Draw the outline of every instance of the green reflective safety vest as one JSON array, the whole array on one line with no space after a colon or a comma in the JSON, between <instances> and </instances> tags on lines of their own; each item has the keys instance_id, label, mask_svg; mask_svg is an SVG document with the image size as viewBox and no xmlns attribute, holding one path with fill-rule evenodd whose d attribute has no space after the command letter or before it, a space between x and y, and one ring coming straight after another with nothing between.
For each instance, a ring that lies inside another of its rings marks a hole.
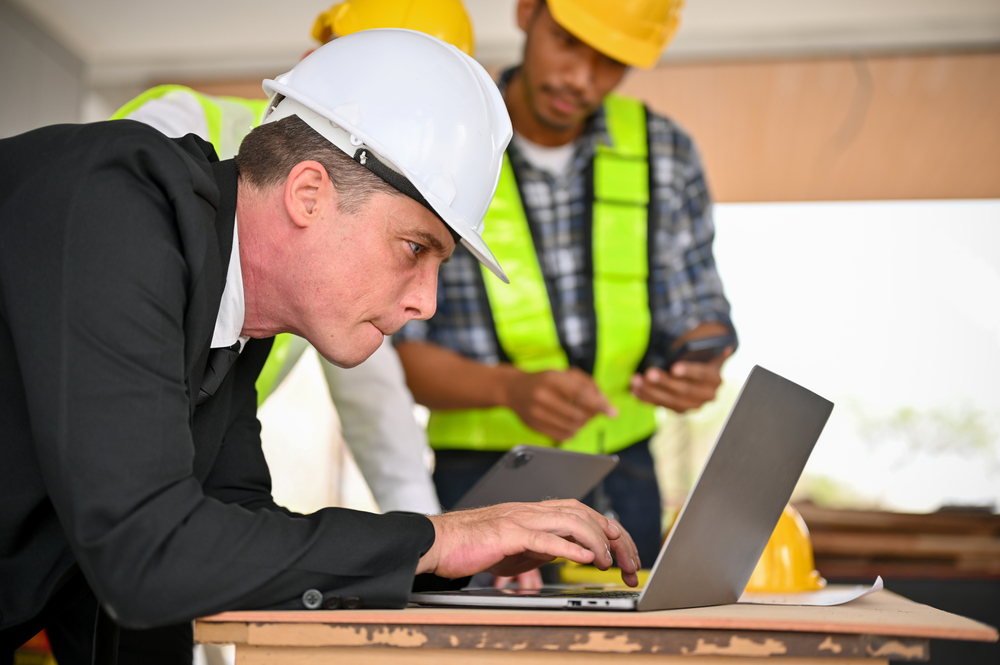
<instances>
[{"instance_id":1,"label":"green reflective safety vest","mask_svg":"<svg viewBox=\"0 0 1000 665\"><path fill-rule=\"evenodd\" d=\"M236 155L243 138L255 127L259 125L268 104L268 99L247 99L231 97L205 95L185 86L177 85L161 85L148 90L124 105L110 119L126 118L151 101L160 99L173 93L183 93L195 99L203 111L208 135L207 140L213 144L220 159L229 159Z\"/></svg>"},{"instance_id":2,"label":"green reflective safety vest","mask_svg":"<svg viewBox=\"0 0 1000 665\"><path fill-rule=\"evenodd\" d=\"M161 85L148 90L127 103L111 116L111 120L126 118L151 101L160 99L171 93L183 93L195 99L203 112L209 142L212 143L221 159L228 159L236 155L243 138L260 123L268 104L267 99L245 99L233 97L222 97L205 95L185 86L175 85ZM288 356L292 336L286 333L275 336L273 347L257 379L258 407L273 392L282 367Z\"/></svg>"},{"instance_id":3,"label":"green reflective safety vest","mask_svg":"<svg viewBox=\"0 0 1000 665\"><path fill-rule=\"evenodd\" d=\"M614 419L598 414L572 438L560 444L525 425L513 411L504 407L432 411L428 427L429 442L436 449L506 450L518 444L554 446L585 453L613 453L651 435L656 427L654 407L633 397L628 386L648 347L651 327L648 293L648 247L649 168L645 109L640 101L612 94L605 99L604 108L612 146L598 145L594 160L594 195L592 220L593 288L596 317L596 353L593 378L620 414ZM497 191L485 218L484 241L500 259L511 281L507 286L484 271L483 275L498 339L514 366L528 372L568 369L569 363L560 341L537 254L511 165L506 155Z\"/></svg>"}]
</instances>

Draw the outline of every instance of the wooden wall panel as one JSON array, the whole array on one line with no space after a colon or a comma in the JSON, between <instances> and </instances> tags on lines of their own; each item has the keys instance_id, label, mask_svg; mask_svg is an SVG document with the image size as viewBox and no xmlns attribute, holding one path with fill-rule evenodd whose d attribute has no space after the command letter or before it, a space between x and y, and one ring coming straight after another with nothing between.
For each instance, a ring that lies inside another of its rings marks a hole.
<instances>
[{"instance_id":1,"label":"wooden wall panel","mask_svg":"<svg viewBox=\"0 0 1000 665\"><path fill-rule=\"evenodd\" d=\"M701 149L713 194L721 202L1000 198L1000 52L672 64L630 72L620 91L642 98L655 110L670 116L691 132ZM189 84L208 93L262 97L259 80Z\"/></svg>"},{"instance_id":2,"label":"wooden wall panel","mask_svg":"<svg viewBox=\"0 0 1000 665\"><path fill-rule=\"evenodd\" d=\"M1000 53L909 56L662 65L654 70L632 72L620 90L645 99L652 108L673 118L690 131L699 144L716 200L730 202L903 199L1000 198Z\"/></svg>"}]
</instances>

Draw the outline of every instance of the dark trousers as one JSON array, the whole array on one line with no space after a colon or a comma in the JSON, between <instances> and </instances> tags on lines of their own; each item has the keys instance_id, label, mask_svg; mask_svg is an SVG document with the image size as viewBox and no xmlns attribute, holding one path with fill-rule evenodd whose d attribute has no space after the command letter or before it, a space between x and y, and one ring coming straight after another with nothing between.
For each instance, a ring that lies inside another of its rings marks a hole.
<instances>
[{"instance_id":1,"label":"dark trousers","mask_svg":"<svg viewBox=\"0 0 1000 665\"><path fill-rule=\"evenodd\" d=\"M582 502L602 512L613 511L635 541L643 567L651 568L660 549L662 512L659 488L649 447L649 438L617 452L620 462L598 487L584 498ZM441 505L446 510L455 504L504 453L495 451L437 450L433 478Z\"/></svg>"},{"instance_id":2,"label":"dark trousers","mask_svg":"<svg viewBox=\"0 0 1000 665\"><path fill-rule=\"evenodd\" d=\"M52 597L41 612L31 620L0 632L0 663L13 663L13 652L42 629L46 630L58 665L104 665L114 660L107 650L110 642L107 628L109 620L106 614L102 614L102 625L98 626L98 602L82 574L78 574ZM193 627L191 621L180 624L147 630L120 629L118 633L117 665L191 665L193 658ZM102 647L96 658L94 652L95 628L104 636Z\"/></svg>"}]
</instances>

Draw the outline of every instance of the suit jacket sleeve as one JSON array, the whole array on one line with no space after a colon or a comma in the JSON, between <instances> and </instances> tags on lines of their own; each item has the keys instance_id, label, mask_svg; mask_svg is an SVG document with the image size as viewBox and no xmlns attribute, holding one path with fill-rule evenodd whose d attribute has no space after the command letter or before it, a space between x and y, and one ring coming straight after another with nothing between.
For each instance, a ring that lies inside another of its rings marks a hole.
<instances>
[{"instance_id":1,"label":"suit jacket sleeve","mask_svg":"<svg viewBox=\"0 0 1000 665\"><path fill-rule=\"evenodd\" d=\"M185 152L153 130L127 121L43 130L4 146L6 155L22 157L17 182L3 202L3 303L24 387L24 399L42 480L76 560L103 605L122 625L140 628L177 622L228 609L268 607L291 602L311 588L358 597L367 608L404 606L417 562L434 541L433 525L424 517L407 514L379 516L336 508L300 517L273 506L250 394L239 371L254 373L254 357L241 358L224 383L234 412L206 476L195 477L199 445L192 434L191 394L199 388L188 384L192 346L205 344L190 331L211 328L218 305L203 293L219 292L223 272L213 222L220 193L205 158Z\"/></svg>"}]
</instances>

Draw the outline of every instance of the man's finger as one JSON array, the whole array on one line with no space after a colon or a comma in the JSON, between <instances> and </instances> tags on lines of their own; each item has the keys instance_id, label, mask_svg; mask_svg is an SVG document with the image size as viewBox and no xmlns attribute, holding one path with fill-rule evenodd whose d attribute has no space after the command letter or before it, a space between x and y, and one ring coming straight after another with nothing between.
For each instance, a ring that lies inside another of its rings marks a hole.
<instances>
[{"instance_id":1,"label":"man's finger","mask_svg":"<svg viewBox=\"0 0 1000 665\"><path fill-rule=\"evenodd\" d=\"M575 500L554 500L530 504L508 504L517 508L518 512L513 515L514 521L522 528L538 533L545 533L573 542L595 554L594 565L605 569L611 565L609 540L605 532L607 528L607 519L592 509ZM529 543L527 549L548 554L556 553L537 548Z\"/></svg>"},{"instance_id":2,"label":"man's finger","mask_svg":"<svg viewBox=\"0 0 1000 665\"><path fill-rule=\"evenodd\" d=\"M681 391L672 390L676 385L665 386L652 383L637 374L633 379L630 389L635 397L645 402L666 407L678 412L682 412L699 407L715 397L715 390L705 392L699 391L692 391L689 386L681 382L679 386Z\"/></svg>"},{"instance_id":3,"label":"man's finger","mask_svg":"<svg viewBox=\"0 0 1000 665\"><path fill-rule=\"evenodd\" d=\"M530 418L526 421L528 425L542 433L559 441L563 441L572 437L586 423L586 419L568 418L562 412L551 410L540 404L536 404L532 409Z\"/></svg>"},{"instance_id":4,"label":"man's finger","mask_svg":"<svg viewBox=\"0 0 1000 665\"><path fill-rule=\"evenodd\" d=\"M722 353L707 362L679 361L672 366L669 373L675 376L682 377L698 382L706 381L721 380L720 370L723 364L734 352L734 347L727 347Z\"/></svg>"},{"instance_id":5,"label":"man's finger","mask_svg":"<svg viewBox=\"0 0 1000 665\"><path fill-rule=\"evenodd\" d=\"M674 365L675 370L669 373L655 368L651 369L643 376L644 380L655 386L670 390L679 394L696 393L707 389L712 390L722 383L718 368L704 368L701 363L687 363L679 362Z\"/></svg>"},{"instance_id":6,"label":"man's finger","mask_svg":"<svg viewBox=\"0 0 1000 665\"><path fill-rule=\"evenodd\" d=\"M517 575L515 579L519 588L527 590L532 590L541 588L543 585L542 577L539 569L536 568Z\"/></svg>"},{"instance_id":7,"label":"man's finger","mask_svg":"<svg viewBox=\"0 0 1000 665\"><path fill-rule=\"evenodd\" d=\"M637 560L637 551L633 540L617 521L611 520L598 513L591 508L572 500L572 504L565 508L574 516L579 518L583 531L572 531L559 534L565 537L574 539L597 555L594 565L604 570L614 564L611 558L617 552L633 560ZM605 549L603 559L607 561L607 567L602 560L601 547Z\"/></svg>"},{"instance_id":8,"label":"man's finger","mask_svg":"<svg viewBox=\"0 0 1000 665\"><path fill-rule=\"evenodd\" d=\"M530 531L528 537L528 549L556 558L561 557L582 564L592 564L600 568L604 564L602 569L606 570L610 565L610 552L599 548L589 547L571 541L565 538L546 531Z\"/></svg>"},{"instance_id":9,"label":"man's finger","mask_svg":"<svg viewBox=\"0 0 1000 665\"><path fill-rule=\"evenodd\" d=\"M564 394L553 391L547 392L539 395L535 402L540 417L544 410L552 420L561 421L565 426L579 428L594 414L578 403L568 398Z\"/></svg>"},{"instance_id":10,"label":"man's finger","mask_svg":"<svg viewBox=\"0 0 1000 665\"><path fill-rule=\"evenodd\" d=\"M635 544L629 533L623 529L617 521L610 520L609 528L615 529L619 532L620 536L610 541L613 554L623 572L623 579L626 579L626 575L637 573L641 566L641 562Z\"/></svg>"},{"instance_id":11,"label":"man's finger","mask_svg":"<svg viewBox=\"0 0 1000 665\"><path fill-rule=\"evenodd\" d=\"M546 372L535 392L533 402L528 409L526 421L530 426L560 441L570 438L596 414L602 412L613 412L612 408L588 375L575 369L564 372Z\"/></svg>"},{"instance_id":12,"label":"man's finger","mask_svg":"<svg viewBox=\"0 0 1000 665\"><path fill-rule=\"evenodd\" d=\"M647 386L632 392L636 397L642 401L652 404L665 407L680 413L700 407L706 400L693 399L689 397L681 397L673 393L656 388L652 388Z\"/></svg>"},{"instance_id":13,"label":"man's finger","mask_svg":"<svg viewBox=\"0 0 1000 665\"><path fill-rule=\"evenodd\" d=\"M593 384L585 387L575 398L576 403L589 411L591 415L602 413L611 417L617 417L618 413L617 409L613 406L602 392Z\"/></svg>"},{"instance_id":14,"label":"man's finger","mask_svg":"<svg viewBox=\"0 0 1000 665\"><path fill-rule=\"evenodd\" d=\"M598 387L592 376L575 367L561 374L563 395L566 399L572 403L579 405L588 412L588 419L601 412L612 417L617 416L617 411Z\"/></svg>"}]
</instances>

